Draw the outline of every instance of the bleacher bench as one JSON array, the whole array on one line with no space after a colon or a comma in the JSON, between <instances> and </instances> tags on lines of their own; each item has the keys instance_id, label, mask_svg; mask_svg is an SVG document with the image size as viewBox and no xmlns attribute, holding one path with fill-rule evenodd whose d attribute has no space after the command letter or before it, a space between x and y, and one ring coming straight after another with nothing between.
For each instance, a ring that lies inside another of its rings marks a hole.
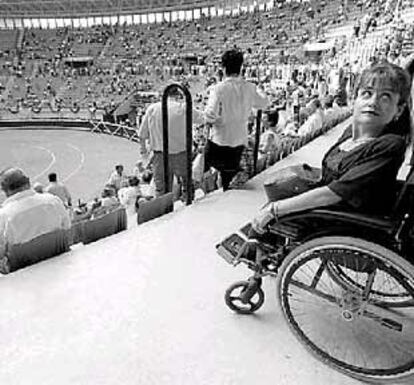
<instances>
[{"instance_id":1,"label":"bleacher bench","mask_svg":"<svg viewBox=\"0 0 414 385\"><path fill-rule=\"evenodd\" d=\"M69 251L69 238L68 231L64 230L58 230L41 235L25 243L12 245L5 252L6 256L0 267L0 272L6 274L37 263L56 256L65 252Z\"/></svg>"},{"instance_id":2,"label":"bleacher bench","mask_svg":"<svg viewBox=\"0 0 414 385\"><path fill-rule=\"evenodd\" d=\"M137 223L141 224L161 216L168 213L172 212L174 208L174 194L171 192L148 201L140 202L137 212Z\"/></svg>"},{"instance_id":3,"label":"bleacher bench","mask_svg":"<svg viewBox=\"0 0 414 385\"><path fill-rule=\"evenodd\" d=\"M100 239L117 233L121 231L126 230L127 226L127 217L125 208L121 207L110 212L96 218L84 221L82 223L76 233L83 243L86 244L96 241Z\"/></svg>"}]
</instances>

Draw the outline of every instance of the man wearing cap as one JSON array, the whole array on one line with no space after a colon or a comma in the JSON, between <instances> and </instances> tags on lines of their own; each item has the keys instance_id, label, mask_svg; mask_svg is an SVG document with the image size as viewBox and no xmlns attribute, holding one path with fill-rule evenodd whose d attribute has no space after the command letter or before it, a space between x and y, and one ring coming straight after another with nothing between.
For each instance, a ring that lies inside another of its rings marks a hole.
<instances>
[{"instance_id":1,"label":"man wearing cap","mask_svg":"<svg viewBox=\"0 0 414 385\"><path fill-rule=\"evenodd\" d=\"M21 169L15 168L10 168L0 172L0 186L7 198L0 208L0 272L7 272L7 252L10 246L25 243L41 235L49 233L59 229L64 230L68 230L71 225L69 216L61 200L56 196L49 194L40 194L31 189L30 180Z\"/></svg>"}]
</instances>

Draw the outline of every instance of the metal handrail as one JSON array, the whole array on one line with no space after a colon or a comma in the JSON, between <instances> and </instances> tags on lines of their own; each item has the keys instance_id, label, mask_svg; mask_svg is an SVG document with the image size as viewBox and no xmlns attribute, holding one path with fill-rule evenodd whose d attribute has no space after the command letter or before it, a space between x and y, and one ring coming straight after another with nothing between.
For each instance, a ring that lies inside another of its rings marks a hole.
<instances>
[{"instance_id":1,"label":"metal handrail","mask_svg":"<svg viewBox=\"0 0 414 385\"><path fill-rule=\"evenodd\" d=\"M192 98L188 88L181 84L177 83L173 83L165 88L162 97L162 113L163 135L163 154L164 176L164 193L169 193L169 151L168 134L169 130L168 123L168 95L174 90L178 89L184 94L186 105L186 141L187 169L187 184L186 188L187 190L186 205L190 205L193 199L192 178L192 102Z\"/></svg>"},{"instance_id":2,"label":"metal handrail","mask_svg":"<svg viewBox=\"0 0 414 385\"><path fill-rule=\"evenodd\" d=\"M262 110L258 110L257 112L256 119L256 123L255 140L253 156L253 172L255 176L257 173L257 168L258 156L260 140L261 128L262 114Z\"/></svg>"}]
</instances>

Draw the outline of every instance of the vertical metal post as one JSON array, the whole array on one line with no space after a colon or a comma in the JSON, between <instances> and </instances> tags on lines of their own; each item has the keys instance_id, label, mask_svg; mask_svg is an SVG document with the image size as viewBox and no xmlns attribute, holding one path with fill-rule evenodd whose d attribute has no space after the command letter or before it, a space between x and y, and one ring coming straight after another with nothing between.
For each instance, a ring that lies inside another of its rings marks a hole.
<instances>
[{"instance_id":1,"label":"vertical metal post","mask_svg":"<svg viewBox=\"0 0 414 385\"><path fill-rule=\"evenodd\" d=\"M168 134L169 130L168 123L168 94L174 90L178 89L184 94L186 105L186 153L187 163L186 167L187 175L186 191L187 195L186 200L186 205L191 205L193 198L192 175L192 99L191 95L187 87L177 83L170 84L172 85L167 86L163 93L162 100L162 112L163 134L163 154L164 176L164 193L169 192L169 151Z\"/></svg>"},{"instance_id":2,"label":"vertical metal post","mask_svg":"<svg viewBox=\"0 0 414 385\"><path fill-rule=\"evenodd\" d=\"M260 141L261 119L262 121L262 110L258 110L257 112L256 121L255 142L254 146L253 159L253 172L255 176L257 173L257 166L259 147Z\"/></svg>"}]
</instances>

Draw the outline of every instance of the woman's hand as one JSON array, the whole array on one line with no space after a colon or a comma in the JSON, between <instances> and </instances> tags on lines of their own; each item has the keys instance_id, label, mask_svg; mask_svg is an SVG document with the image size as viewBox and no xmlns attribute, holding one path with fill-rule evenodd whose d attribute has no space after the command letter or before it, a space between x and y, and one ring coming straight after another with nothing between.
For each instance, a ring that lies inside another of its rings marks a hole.
<instances>
[{"instance_id":1,"label":"woman's hand","mask_svg":"<svg viewBox=\"0 0 414 385\"><path fill-rule=\"evenodd\" d=\"M264 234L265 232L265 227L274 219L275 219L273 207L274 203L270 201L270 203L266 205L263 209L261 209L257 215L253 218L252 223L252 229L258 233L260 234Z\"/></svg>"}]
</instances>

